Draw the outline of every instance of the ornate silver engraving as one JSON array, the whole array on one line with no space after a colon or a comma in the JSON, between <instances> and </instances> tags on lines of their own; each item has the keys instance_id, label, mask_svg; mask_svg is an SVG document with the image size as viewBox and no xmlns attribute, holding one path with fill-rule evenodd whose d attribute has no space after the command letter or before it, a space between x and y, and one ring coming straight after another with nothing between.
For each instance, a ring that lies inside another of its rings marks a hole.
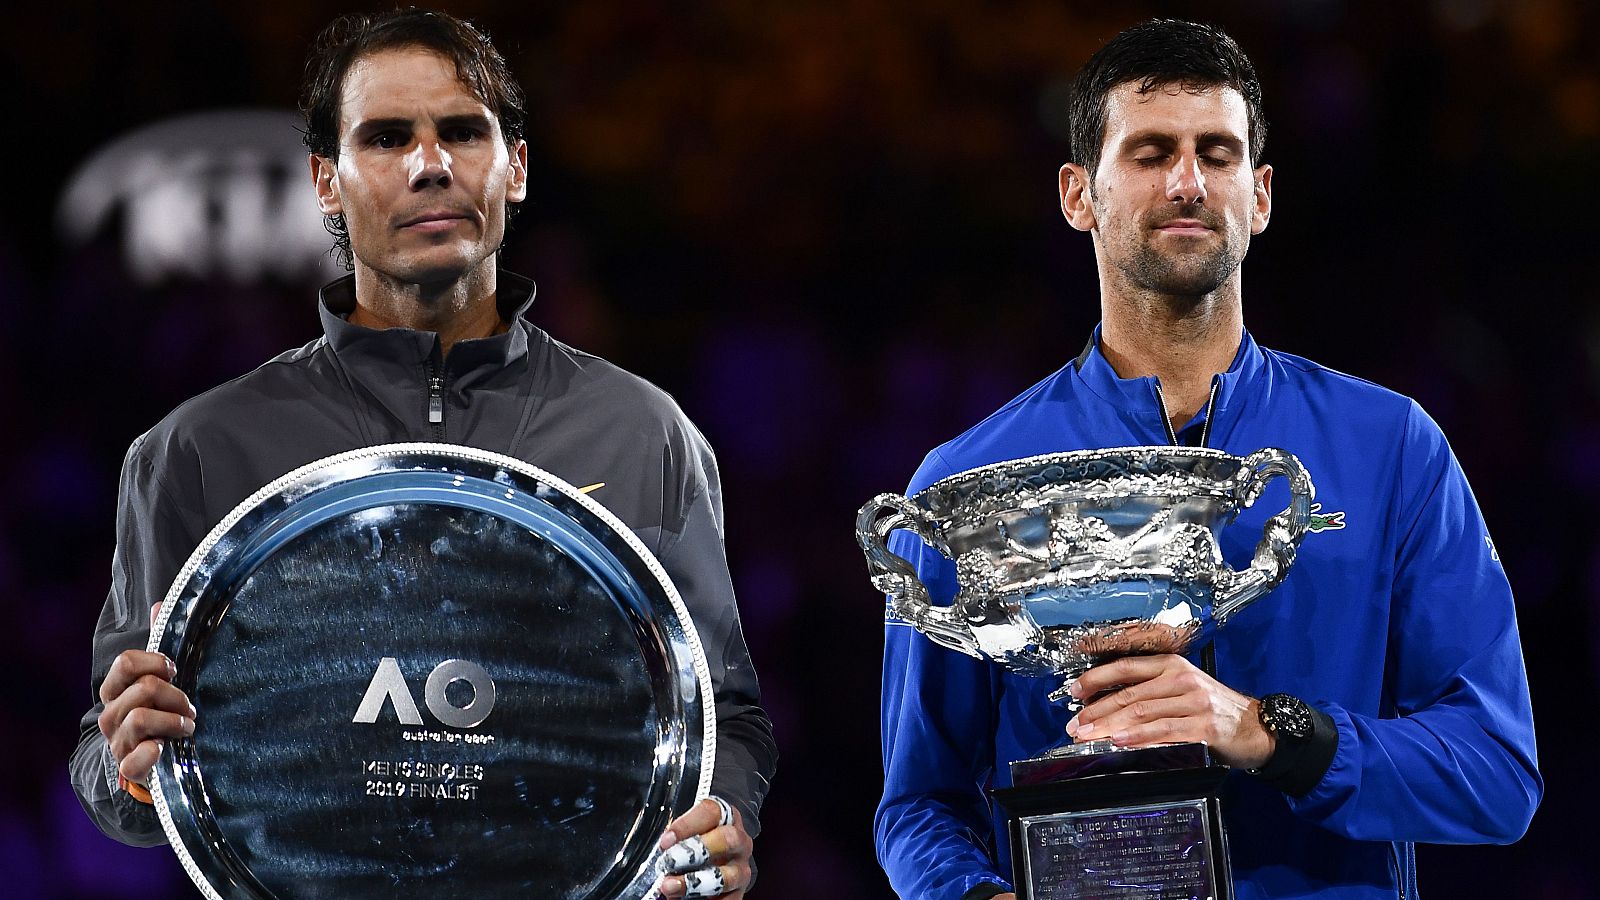
<instances>
[{"instance_id":1,"label":"ornate silver engraving","mask_svg":"<svg viewBox=\"0 0 1600 900\"><path fill-rule=\"evenodd\" d=\"M1208 638L1230 615L1282 583L1308 524L1314 488L1303 466L1289 452L1268 448L1242 458L1202 447L1129 447L1045 455L994 464L949 476L911 497L884 493L862 507L856 529L874 585L890 595L893 612L940 644L1032 675L1053 674L1068 682L1092 666L1127 655L1186 652ZM1235 571L1224 563L1216 534L1259 497L1267 481L1280 476L1288 480L1292 499L1287 509L1270 519L1247 570ZM959 591L950 606L934 605L910 564L887 550L887 536L897 528L911 531L955 563Z\"/></svg>"}]
</instances>

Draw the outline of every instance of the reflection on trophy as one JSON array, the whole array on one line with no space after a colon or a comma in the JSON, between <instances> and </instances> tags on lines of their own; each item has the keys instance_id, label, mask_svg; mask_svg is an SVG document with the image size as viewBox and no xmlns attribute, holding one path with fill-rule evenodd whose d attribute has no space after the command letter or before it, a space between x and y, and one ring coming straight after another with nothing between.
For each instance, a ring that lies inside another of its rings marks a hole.
<instances>
[{"instance_id":1,"label":"reflection on trophy","mask_svg":"<svg viewBox=\"0 0 1600 900\"><path fill-rule=\"evenodd\" d=\"M861 508L856 527L874 585L889 595L893 613L942 646L999 663L1021 674L1055 676L1062 683L1048 698L1069 701L1065 687L1089 668L1127 656L1189 652L1204 645L1233 614L1283 582L1308 523L1314 491L1309 475L1294 455L1271 447L1242 458L1202 447L1132 447L1053 454L988 465L947 477L911 497L882 493ZM1232 897L1217 794L1226 771L1197 743L1123 751L1099 742L1060 746L1011 765L1013 787L994 792L1009 814L1014 874L1020 898L1185 896ZM1216 534L1256 501L1270 479L1281 476L1288 480L1291 504L1269 520L1248 567L1238 572L1224 563ZM951 606L935 606L912 565L887 550L887 536L897 528L910 531L955 563L959 588ZM1149 893L1152 884L1177 893Z\"/></svg>"}]
</instances>

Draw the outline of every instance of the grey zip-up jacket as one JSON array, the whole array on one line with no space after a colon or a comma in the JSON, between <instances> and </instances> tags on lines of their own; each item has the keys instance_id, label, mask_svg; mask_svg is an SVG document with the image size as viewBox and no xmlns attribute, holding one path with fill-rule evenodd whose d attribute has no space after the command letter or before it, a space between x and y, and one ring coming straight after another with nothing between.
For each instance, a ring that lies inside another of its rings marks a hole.
<instances>
[{"instance_id":1,"label":"grey zip-up jacket","mask_svg":"<svg viewBox=\"0 0 1600 900\"><path fill-rule=\"evenodd\" d=\"M720 481L710 446L667 393L603 360L564 345L520 317L533 301L534 283L502 270L498 277L497 304L510 329L501 335L456 343L443 360L436 334L404 329L372 330L345 321L355 302L353 275L330 284L320 293L323 337L190 400L132 444L121 473L111 588L93 638L93 698L118 653L147 646L151 605L162 599L183 563L218 521L255 490L299 466L342 451L397 441L445 441L503 453L538 466L575 485L605 484L592 495L625 522L662 563L686 602L709 661L719 725L713 792L737 805L752 836L760 832L758 813L776 764L776 748L743 636L724 552ZM81 738L70 762L71 776L80 801L102 831L124 843L146 846L166 841L153 808L117 789L117 771L97 723L103 705L97 702L81 719ZM442 422L430 423L429 410L442 404Z\"/></svg>"}]
</instances>

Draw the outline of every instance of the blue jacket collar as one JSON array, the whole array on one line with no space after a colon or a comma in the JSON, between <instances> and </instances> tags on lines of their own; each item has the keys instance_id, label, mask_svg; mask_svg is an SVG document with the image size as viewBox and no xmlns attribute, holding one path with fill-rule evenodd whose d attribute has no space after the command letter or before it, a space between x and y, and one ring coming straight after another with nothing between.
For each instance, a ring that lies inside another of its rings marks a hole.
<instances>
[{"instance_id":1,"label":"blue jacket collar","mask_svg":"<svg viewBox=\"0 0 1600 900\"><path fill-rule=\"evenodd\" d=\"M1078 381L1097 397L1124 412L1138 414L1159 410L1155 377L1121 378L1101 351L1101 326L1097 324L1088 344L1073 365ZM1212 416L1227 412L1264 385L1267 367L1264 353L1246 329L1243 333L1239 348L1228 370L1215 376L1219 384Z\"/></svg>"}]
</instances>

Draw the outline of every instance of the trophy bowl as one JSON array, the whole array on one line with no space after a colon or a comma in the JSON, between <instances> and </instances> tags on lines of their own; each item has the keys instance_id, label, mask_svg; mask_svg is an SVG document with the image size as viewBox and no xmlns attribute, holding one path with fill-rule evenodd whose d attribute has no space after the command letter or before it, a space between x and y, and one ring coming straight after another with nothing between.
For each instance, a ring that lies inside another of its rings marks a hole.
<instances>
[{"instance_id":1,"label":"trophy bowl","mask_svg":"<svg viewBox=\"0 0 1600 900\"><path fill-rule=\"evenodd\" d=\"M1203 447L1142 446L1055 453L992 464L951 475L910 497L886 492L872 499L859 512L856 531L875 587L889 595L892 612L939 644L976 657L994 660L1021 674L1059 676L1064 684L1049 695L1054 701L1066 698L1066 686L1088 669L1124 656L1185 653L1209 640L1231 615L1277 586L1287 574L1309 521L1314 489L1307 471L1291 453L1268 447L1243 458ZM1257 500L1270 478L1287 478L1291 504L1269 520L1248 567L1238 572L1224 563L1217 534ZM935 606L913 566L886 547L891 531L908 529L955 564L959 589L950 606Z\"/></svg>"}]
</instances>

